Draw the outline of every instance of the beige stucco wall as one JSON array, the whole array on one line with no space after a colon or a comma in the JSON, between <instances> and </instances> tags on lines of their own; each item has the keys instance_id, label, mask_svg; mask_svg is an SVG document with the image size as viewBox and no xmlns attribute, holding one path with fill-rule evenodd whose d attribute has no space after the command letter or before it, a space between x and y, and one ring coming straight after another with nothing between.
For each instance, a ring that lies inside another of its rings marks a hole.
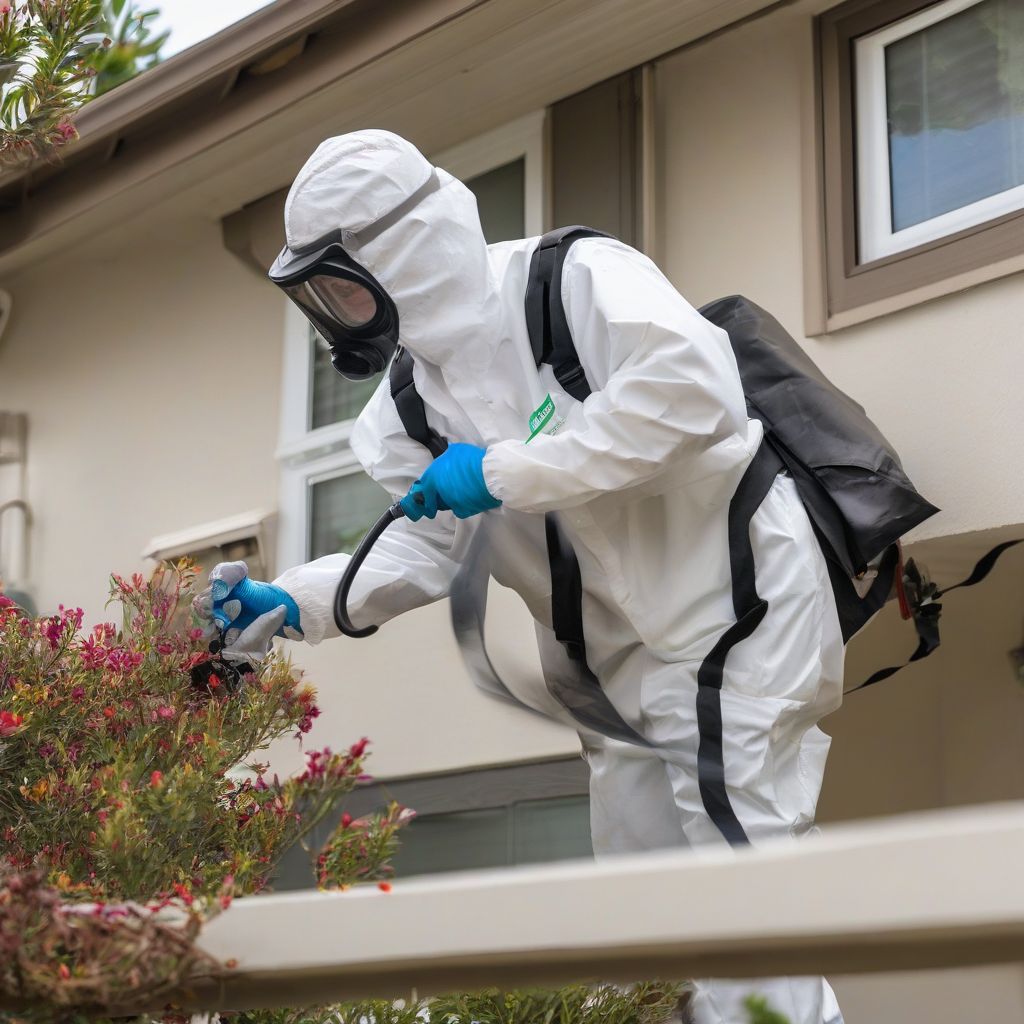
<instances>
[{"instance_id":1,"label":"beige stucco wall","mask_svg":"<svg viewBox=\"0 0 1024 1024\"><path fill-rule=\"evenodd\" d=\"M185 217L169 220L155 216L119 226L88 246L81 246L4 282L14 299L14 317L0 344L0 407L29 413L28 497L33 510L31 589L41 611L53 610L58 602L83 606L92 620L102 618L108 572L139 569L143 547L156 535L254 508L276 505L276 483L271 456L276 442L278 398L276 383L283 313L275 297L251 285L244 269L221 248L218 224Z\"/></svg>"}]
</instances>

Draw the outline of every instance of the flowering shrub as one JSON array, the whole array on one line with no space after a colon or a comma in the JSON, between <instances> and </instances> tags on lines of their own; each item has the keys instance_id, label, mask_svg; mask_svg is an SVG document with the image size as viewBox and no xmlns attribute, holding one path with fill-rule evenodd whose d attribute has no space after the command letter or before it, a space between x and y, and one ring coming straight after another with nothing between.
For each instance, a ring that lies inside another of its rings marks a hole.
<instances>
[{"instance_id":1,"label":"flowering shrub","mask_svg":"<svg viewBox=\"0 0 1024 1024\"><path fill-rule=\"evenodd\" d=\"M347 813L342 815L339 825L317 858L317 882L320 889L346 888L354 882L386 878L392 874L390 863L398 847L398 831L415 816L415 812L393 802L382 816L354 819ZM387 884L382 881L381 887L387 889Z\"/></svg>"},{"instance_id":2,"label":"flowering shrub","mask_svg":"<svg viewBox=\"0 0 1024 1024\"><path fill-rule=\"evenodd\" d=\"M155 911L171 905L200 913L226 906L233 896L261 891L283 852L317 825L364 775L367 741L361 739L344 752L309 750L305 772L283 782L251 757L276 739L291 735L301 740L319 713L313 689L300 683L283 657L272 655L243 677L240 688L229 688L198 627L187 628L195 571L184 564L160 569L151 579L112 577L111 597L123 606L122 624L104 623L82 633L82 610L61 608L57 615L32 620L0 596L0 863L28 877L37 868L66 902L94 901L102 914L109 904L133 901ZM394 807L385 815L356 822L344 817L337 838L324 850L318 867L323 884L335 887L384 878L398 827L410 816ZM50 950L49 976L69 983L96 965L69 963L65 945L63 954ZM42 897L40 883L29 886L16 875L14 885ZM0 926L11 912L1 899Z\"/></svg>"},{"instance_id":3,"label":"flowering shrub","mask_svg":"<svg viewBox=\"0 0 1024 1024\"><path fill-rule=\"evenodd\" d=\"M192 983L199 977L217 977L224 969L194 945L203 917L191 908L169 921L137 905L98 905L68 904L57 890L44 886L41 870L19 874L0 872L0 994L31 1008L19 1016L0 1014L0 1019L15 1024L72 1018L68 1011L82 1014L115 1013L118 1005L159 1005L186 979Z\"/></svg>"},{"instance_id":4,"label":"flowering shrub","mask_svg":"<svg viewBox=\"0 0 1024 1024\"><path fill-rule=\"evenodd\" d=\"M18 164L55 151L78 135L71 121L75 110L89 98L88 84L95 74L94 59L110 44L101 31L101 0L0 0L0 153L0 164Z\"/></svg>"}]
</instances>

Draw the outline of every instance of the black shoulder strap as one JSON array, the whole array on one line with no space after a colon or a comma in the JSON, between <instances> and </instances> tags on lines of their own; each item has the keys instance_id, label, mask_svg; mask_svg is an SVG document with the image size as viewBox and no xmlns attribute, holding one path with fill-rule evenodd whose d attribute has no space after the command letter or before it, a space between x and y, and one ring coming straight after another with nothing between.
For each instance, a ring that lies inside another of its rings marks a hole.
<instances>
[{"instance_id":1,"label":"black shoulder strap","mask_svg":"<svg viewBox=\"0 0 1024 1024\"><path fill-rule=\"evenodd\" d=\"M435 459L447 449L448 441L427 424L425 405L415 386L413 374L413 358L407 350L399 349L392 362L389 373L389 379L392 397L402 423L409 437L425 446Z\"/></svg>"},{"instance_id":2,"label":"black shoulder strap","mask_svg":"<svg viewBox=\"0 0 1024 1024\"><path fill-rule=\"evenodd\" d=\"M532 258L525 300L526 322L536 365L550 364L560 385L575 399L583 401L590 395L591 389L579 360L568 323L561 295L561 278L563 265L568 251L578 239L590 237L613 237L601 231L578 225L551 230L541 238Z\"/></svg>"}]
</instances>

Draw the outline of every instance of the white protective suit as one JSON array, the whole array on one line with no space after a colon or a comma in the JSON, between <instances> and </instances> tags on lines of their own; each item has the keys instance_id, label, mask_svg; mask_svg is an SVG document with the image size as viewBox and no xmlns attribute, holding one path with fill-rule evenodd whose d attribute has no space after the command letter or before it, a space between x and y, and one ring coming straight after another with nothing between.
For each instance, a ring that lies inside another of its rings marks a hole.
<instances>
[{"instance_id":1,"label":"white protective suit","mask_svg":"<svg viewBox=\"0 0 1024 1024\"><path fill-rule=\"evenodd\" d=\"M555 665L560 651L551 631L551 583L542 512L556 511L580 561L588 661L620 715L648 738L679 752L668 761L631 744L581 732L591 771L592 831L596 855L724 841L702 804L697 778L696 671L715 640L734 622L725 513L737 483L762 441L762 425L748 419L736 364L726 335L695 312L649 259L617 240L577 241L565 262L561 290L575 345L594 394L581 404L562 391L549 366L534 365L524 317L524 297L535 238L486 246L471 191L440 169L442 187L352 255L387 289L400 315L400 341L415 357L415 381L433 428L449 439L486 447L484 480L503 506L473 519L400 520L386 531L356 578L348 607L356 625L377 623L445 596L473 535L486 517L493 576L520 594L536 619L544 663ZM812 828L829 739L815 724L841 700L843 646L826 566L791 478L779 475L750 525L759 591L771 607L755 634L730 652L721 697L725 780L733 809L750 839L803 834ZM297 177L284 208L288 244L299 249L339 227L355 233L385 216L425 183L432 166L412 145L386 131L363 131L323 142ZM842 1020L828 985L816 979L699 983L694 1008L697 1024L746 1024L743 995L758 990L794 1024ZM356 423L351 446L368 473L398 499L430 463L427 450L406 435L385 379ZM276 582L295 598L309 643L337 635L331 605L347 556L338 553L285 572ZM550 393L562 425L526 444L529 418ZM541 683L529 702L558 714Z\"/></svg>"}]
</instances>

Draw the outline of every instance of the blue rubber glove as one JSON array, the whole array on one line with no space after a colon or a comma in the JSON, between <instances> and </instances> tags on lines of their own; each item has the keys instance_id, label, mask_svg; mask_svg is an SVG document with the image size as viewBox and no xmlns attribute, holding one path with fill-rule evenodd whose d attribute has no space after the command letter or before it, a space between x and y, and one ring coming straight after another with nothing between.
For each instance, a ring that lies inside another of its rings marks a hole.
<instances>
[{"instance_id":1,"label":"blue rubber glove","mask_svg":"<svg viewBox=\"0 0 1024 1024\"><path fill-rule=\"evenodd\" d=\"M261 658L268 653L273 635L297 640L303 637L298 606L292 597L281 588L272 584L250 580L245 562L219 563L210 573L210 586L197 598L196 609L201 618L217 624L223 636L227 653Z\"/></svg>"},{"instance_id":2,"label":"blue rubber glove","mask_svg":"<svg viewBox=\"0 0 1024 1024\"><path fill-rule=\"evenodd\" d=\"M457 518L464 519L500 506L501 502L488 493L481 465L487 450L473 445L457 443L450 445L427 469L411 488L401 503L407 517L414 522L424 517L433 519L439 510L451 510Z\"/></svg>"}]
</instances>

